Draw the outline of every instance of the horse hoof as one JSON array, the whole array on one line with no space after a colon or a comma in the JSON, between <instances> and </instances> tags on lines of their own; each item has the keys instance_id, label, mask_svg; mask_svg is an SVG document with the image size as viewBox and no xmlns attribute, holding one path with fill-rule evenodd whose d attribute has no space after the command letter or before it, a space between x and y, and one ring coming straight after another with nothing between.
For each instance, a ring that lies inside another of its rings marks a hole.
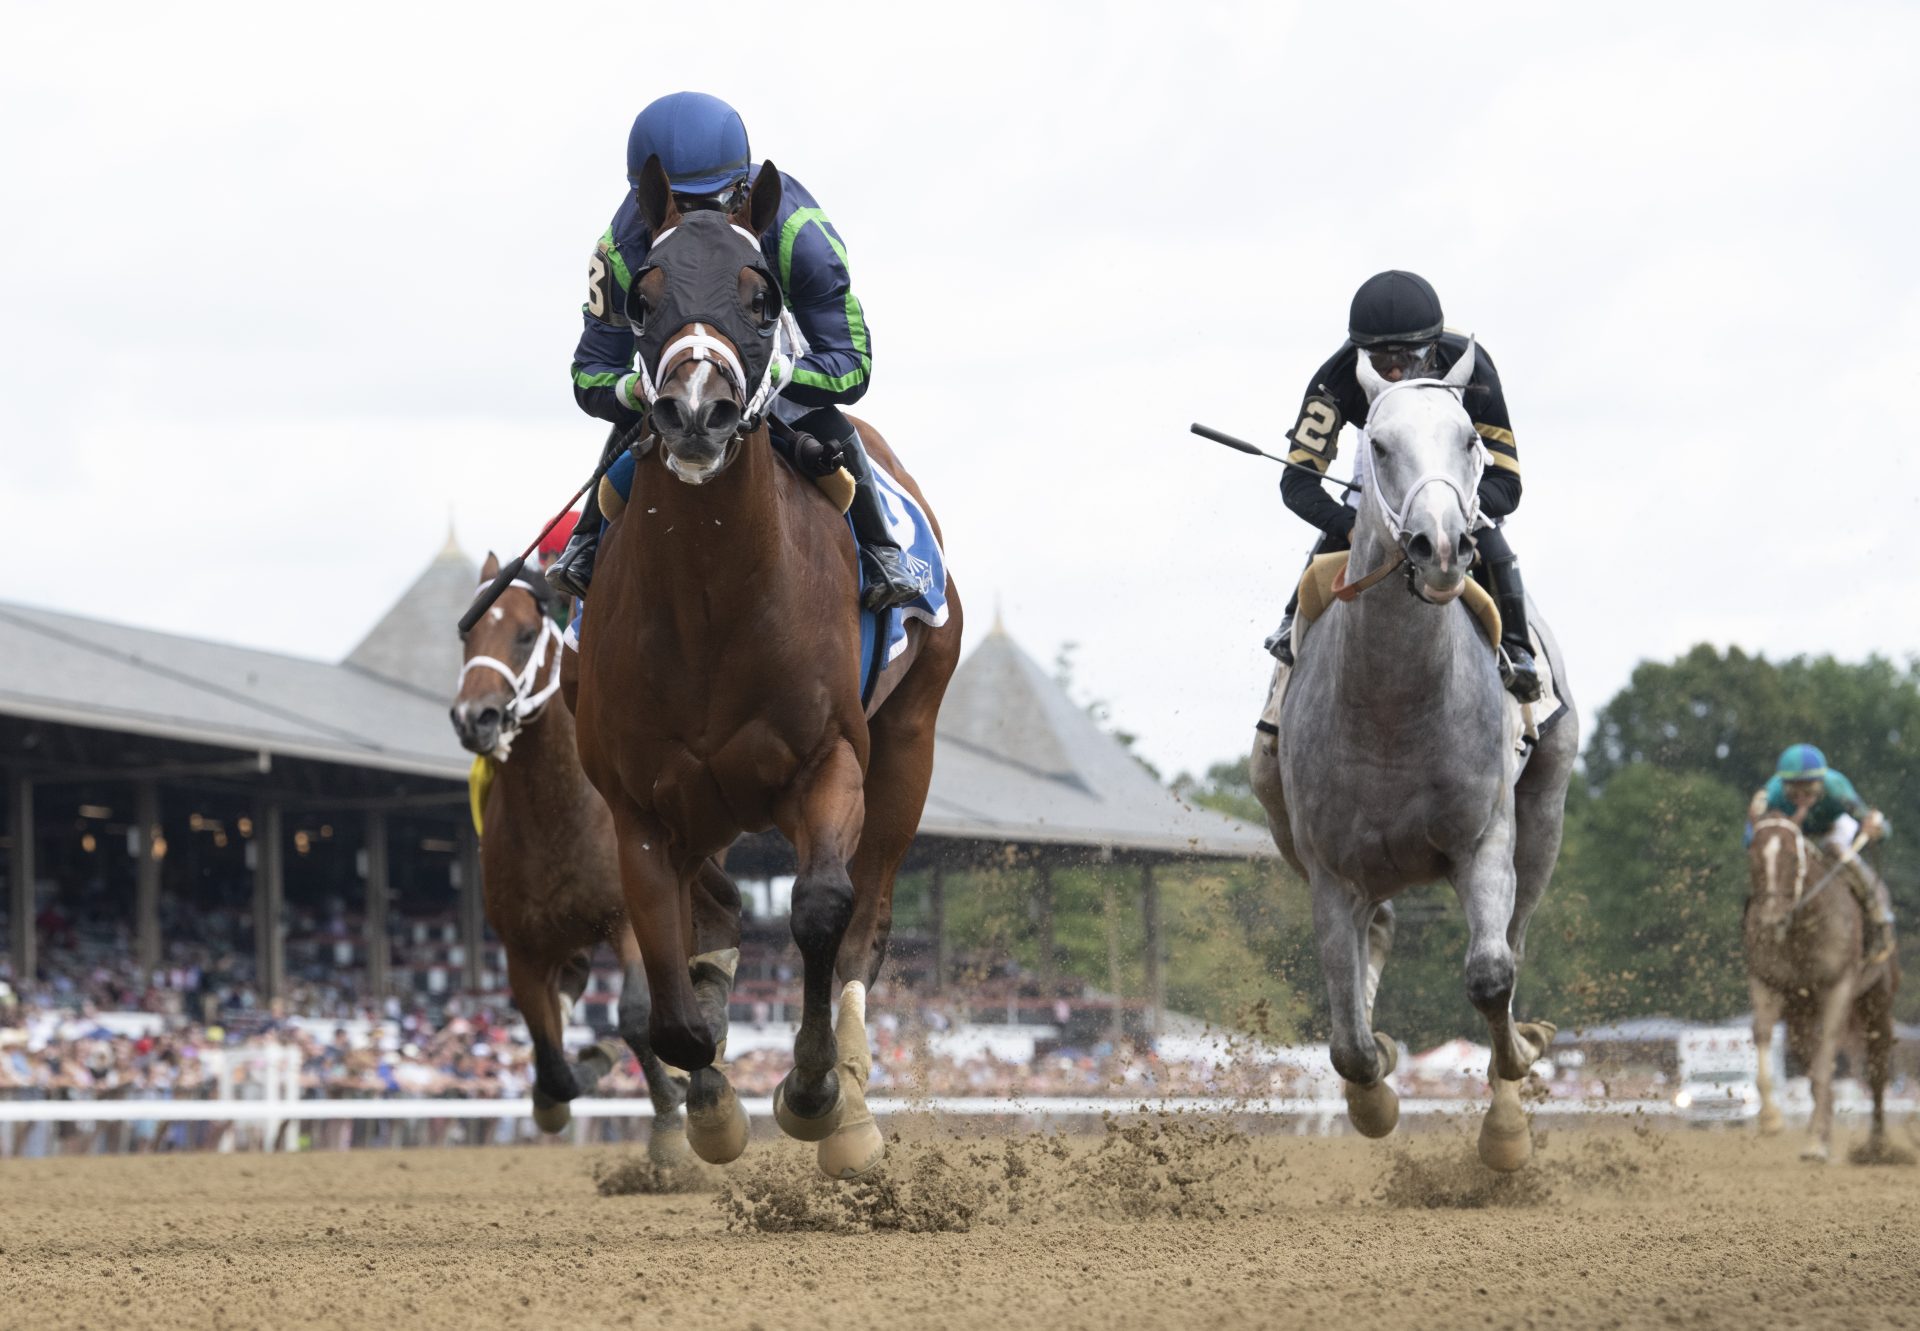
<instances>
[{"instance_id":1,"label":"horse hoof","mask_svg":"<svg viewBox=\"0 0 1920 1331\"><path fill-rule=\"evenodd\" d=\"M1477 1146L1479 1158L1490 1169L1500 1172L1512 1172L1521 1168L1530 1157L1532 1149L1530 1126L1519 1100L1517 1082L1495 1082L1494 1099L1483 1120Z\"/></svg>"},{"instance_id":2,"label":"horse hoof","mask_svg":"<svg viewBox=\"0 0 1920 1331\"><path fill-rule=\"evenodd\" d=\"M1771 1106L1762 1110L1757 1119L1757 1129L1761 1136L1774 1136L1779 1134L1783 1127L1783 1116L1779 1108Z\"/></svg>"},{"instance_id":3,"label":"horse hoof","mask_svg":"<svg viewBox=\"0 0 1920 1331\"><path fill-rule=\"evenodd\" d=\"M1368 1086L1343 1083L1350 1121L1360 1134L1369 1138L1382 1138L1391 1133L1397 1125L1399 1114L1399 1100L1396 1092L1381 1080Z\"/></svg>"},{"instance_id":4,"label":"horse hoof","mask_svg":"<svg viewBox=\"0 0 1920 1331\"><path fill-rule=\"evenodd\" d=\"M1830 1162L1830 1147L1825 1143L1816 1141L1803 1148L1798 1157L1805 1162L1819 1164L1826 1164Z\"/></svg>"},{"instance_id":5,"label":"horse hoof","mask_svg":"<svg viewBox=\"0 0 1920 1331\"><path fill-rule=\"evenodd\" d=\"M776 1088L773 1099L773 1110L776 1121L785 1134L800 1141L818 1143L832 1136L840 1126L842 1104L836 1081L834 1097L826 1112L815 1118L802 1117L790 1107L786 1099L786 1089L794 1074L790 1070Z\"/></svg>"},{"instance_id":6,"label":"horse hoof","mask_svg":"<svg viewBox=\"0 0 1920 1331\"><path fill-rule=\"evenodd\" d=\"M569 1126L571 1119L571 1108L567 1102L555 1101L542 1102L536 1098L532 1112L532 1117L537 1127L547 1134L556 1134L563 1131Z\"/></svg>"},{"instance_id":7,"label":"horse hoof","mask_svg":"<svg viewBox=\"0 0 1920 1331\"><path fill-rule=\"evenodd\" d=\"M688 1109L686 1135L688 1144L695 1155L710 1164L726 1164L738 1159L745 1149L748 1138L748 1117L730 1084L716 1071L706 1069L719 1084L718 1090L702 1085L706 1078L695 1078L693 1100L702 1102Z\"/></svg>"},{"instance_id":8,"label":"horse hoof","mask_svg":"<svg viewBox=\"0 0 1920 1331\"><path fill-rule=\"evenodd\" d=\"M686 1125L682 1116L677 1113L655 1117L650 1132L647 1151L650 1162L663 1169L679 1169L691 1164L692 1154Z\"/></svg>"},{"instance_id":9,"label":"horse hoof","mask_svg":"<svg viewBox=\"0 0 1920 1331\"><path fill-rule=\"evenodd\" d=\"M885 1153L884 1139L870 1115L862 1122L844 1125L817 1146L817 1160L821 1173L832 1180L844 1181L860 1178L882 1163Z\"/></svg>"}]
</instances>

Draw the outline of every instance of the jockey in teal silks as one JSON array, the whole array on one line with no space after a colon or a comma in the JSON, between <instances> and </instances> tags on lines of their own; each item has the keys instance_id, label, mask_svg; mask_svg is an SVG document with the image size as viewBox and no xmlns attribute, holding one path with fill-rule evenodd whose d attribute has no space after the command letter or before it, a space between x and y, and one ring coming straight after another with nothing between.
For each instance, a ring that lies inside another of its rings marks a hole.
<instances>
[{"instance_id":1,"label":"jockey in teal silks","mask_svg":"<svg viewBox=\"0 0 1920 1331\"><path fill-rule=\"evenodd\" d=\"M845 245L821 209L799 181L781 172L782 202L773 225L759 238L763 255L808 346L771 411L770 426L781 449L811 475L845 467L859 483L849 513L868 577L865 604L871 611L904 604L929 590L893 539L858 432L841 410L865 394L871 375L871 339L860 303L851 290ZM581 337L571 364L575 398L583 410L614 425L609 446L643 419L647 407L634 366L636 344L627 301L635 276L644 270L652 242L634 190L630 188L592 255ZM659 157L681 211L709 209L732 213L757 174L742 118L725 102L702 93L681 91L648 104L632 124L627 151L628 180L635 185L649 156ZM549 582L566 595L585 596L603 523L593 490L575 534L547 572Z\"/></svg>"},{"instance_id":2,"label":"jockey in teal silks","mask_svg":"<svg viewBox=\"0 0 1920 1331\"><path fill-rule=\"evenodd\" d=\"M1866 956L1875 960L1891 945L1894 920L1888 887L1875 871L1858 857L1857 841L1878 840L1891 830L1883 814L1867 805L1846 775L1829 767L1823 752L1812 744L1792 744L1780 755L1776 773L1753 799L1746 838L1751 841L1753 820L1768 813L1783 815L1795 823L1807 838L1819 843L1853 869L1846 876L1868 921Z\"/></svg>"}]
</instances>

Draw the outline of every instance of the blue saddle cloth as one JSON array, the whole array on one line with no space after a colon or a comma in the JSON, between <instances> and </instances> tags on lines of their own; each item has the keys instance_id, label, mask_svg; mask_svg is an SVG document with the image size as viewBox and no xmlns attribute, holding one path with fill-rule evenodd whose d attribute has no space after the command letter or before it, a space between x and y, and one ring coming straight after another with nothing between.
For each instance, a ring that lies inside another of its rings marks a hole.
<instances>
[{"instance_id":1,"label":"blue saddle cloth","mask_svg":"<svg viewBox=\"0 0 1920 1331\"><path fill-rule=\"evenodd\" d=\"M868 702L885 668L906 650L906 622L916 619L938 628L948 622L947 577L943 555L929 519L919 503L876 462L872 468L891 534L916 571L924 573L931 590L907 605L878 613L858 611L861 637L861 699ZM607 471L608 479L623 500L629 498L637 464L632 452L621 455ZM585 604L581 605L566 636L567 644L576 648ZM859 581L854 604L868 584L863 560L858 562Z\"/></svg>"}]
</instances>

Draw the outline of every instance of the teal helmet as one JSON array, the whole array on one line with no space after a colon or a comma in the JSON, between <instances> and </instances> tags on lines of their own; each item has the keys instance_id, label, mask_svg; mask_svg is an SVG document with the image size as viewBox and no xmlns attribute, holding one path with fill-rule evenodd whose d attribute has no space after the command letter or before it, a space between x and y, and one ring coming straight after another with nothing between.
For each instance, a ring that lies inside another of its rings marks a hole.
<instances>
[{"instance_id":1,"label":"teal helmet","mask_svg":"<svg viewBox=\"0 0 1920 1331\"><path fill-rule=\"evenodd\" d=\"M1777 767L1777 776L1784 781L1805 781L1825 778L1828 772L1826 759L1821 750L1811 744L1799 743L1789 746L1780 756Z\"/></svg>"}]
</instances>

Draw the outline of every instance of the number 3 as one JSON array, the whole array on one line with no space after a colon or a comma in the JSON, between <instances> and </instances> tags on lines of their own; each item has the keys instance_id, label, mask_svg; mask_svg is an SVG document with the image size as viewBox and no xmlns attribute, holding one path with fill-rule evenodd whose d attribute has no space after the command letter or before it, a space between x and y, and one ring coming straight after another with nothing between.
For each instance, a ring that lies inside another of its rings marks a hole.
<instances>
[{"instance_id":1,"label":"number 3","mask_svg":"<svg viewBox=\"0 0 1920 1331\"><path fill-rule=\"evenodd\" d=\"M608 295L606 287L608 272L606 262L597 251L590 259L589 278L588 312L595 318L606 319L608 312Z\"/></svg>"}]
</instances>

